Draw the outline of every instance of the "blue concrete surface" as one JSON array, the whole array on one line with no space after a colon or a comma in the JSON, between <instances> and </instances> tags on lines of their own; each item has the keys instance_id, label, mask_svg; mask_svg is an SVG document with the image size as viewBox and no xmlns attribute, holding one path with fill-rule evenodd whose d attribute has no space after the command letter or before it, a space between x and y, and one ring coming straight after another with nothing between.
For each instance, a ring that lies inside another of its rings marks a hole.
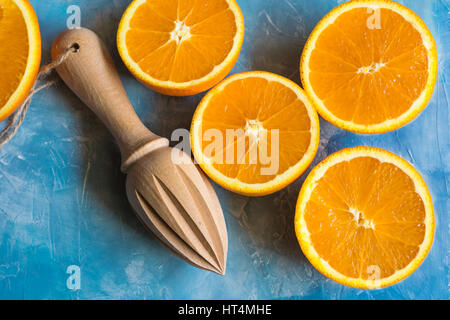
<instances>
[{"instance_id":1,"label":"blue concrete surface","mask_svg":"<svg viewBox=\"0 0 450 320\"><path fill-rule=\"evenodd\" d=\"M435 241L429 255L417 271L401 283L379 290L359 290L340 285L326 278L313 268L303 255L297 243L293 228L294 208L299 189L306 175L284 190L266 197L250 198L234 194L214 185L223 207L229 234L228 269L224 277L194 268L173 256L146 232L135 217L127 201L124 190L124 177L119 170L120 156L111 136L93 114L61 83L36 95L24 123L16 137L0 151L0 299L249 299L265 298L308 299L449 299L449 179L450 165L449 142L448 85L450 41L449 1L445 0L400 1L422 17L436 38L439 52L439 75L433 97L428 106L415 121L394 132L369 136L355 134L341 130L321 119L321 141L314 165L331 153L348 146L365 145L385 148L407 159L421 172L431 191L437 220ZM66 28L67 10L70 4L81 7L81 25L97 31L111 50L130 98L141 119L158 134L169 137L175 128L189 128L191 117L203 94L185 98L170 97L154 93L140 84L129 74L119 58L115 44L115 34L120 17L130 0L55 0L51 1L31 0L39 18L43 41L43 64L50 61L50 46L57 34ZM302 48L314 25L331 9L344 1L332 0L238 0L245 18L246 33L241 55L232 73L258 69L279 73L299 83L298 65ZM71 265L79 266L81 273L80 290L69 290L67 268Z\"/></svg>"}]
</instances>

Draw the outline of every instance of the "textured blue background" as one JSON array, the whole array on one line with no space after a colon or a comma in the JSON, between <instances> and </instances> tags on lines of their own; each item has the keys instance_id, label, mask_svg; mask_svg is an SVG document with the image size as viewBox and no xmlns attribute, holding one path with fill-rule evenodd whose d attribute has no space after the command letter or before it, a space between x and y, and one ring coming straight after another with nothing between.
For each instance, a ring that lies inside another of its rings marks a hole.
<instances>
[{"instance_id":1,"label":"textured blue background","mask_svg":"<svg viewBox=\"0 0 450 320\"><path fill-rule=\"evenodd\" d=\"M228 298L245 299L268 298L323 299L449 299L449 223L448 219L450 158L449 143L448 84L450 41L449 1L445 0L400 1L419 14L431 30L438 44L439 56L439 74L433 97L425 111L413 122L397 131L381 135L363 136L338 129L321 119L321 141L314 165L331 153L348 146L367 145L385 148L407 159L421 172L432 193L437 221L435 241L427 258L415 273L399 284L381 290L362 290L345 287L326 278L313 268L303 255L297 243L293 228L293 218L296 199L306 173L296 183L273 195L257 198L250 198L234 194L214 185L223 206L229 234L229 249L227 275L223 277L192 267L173 256L148 234L136 219L127 202L124 190L124 177L119 170L120 155L109 133L90 111L61 83L36 95L24 123L16 137L0 151L0 298L37 299L211 299ZM185 98L175 98L154 93L137 82L127 71L118 56L115 44L115 35L120 18L129 0L55 0L49 1L31 0L39 18L43 42L43 64L50 61L49 52L53 38L66 27L67 9L70 4L80 5L82 26L96 30L111 50L130 98L141 119L158 134L169 137L175 128L189 128L191 117L202 95ZM330 0L311 1L289 0L238 0L245 18L246 32L242 52L232 73L250 70L266 70L283 75L299 83L298 65L302 47L315 24L331 9L344 1ZM81 289L73 292L66 287L66 268L73 264L81 267Z\"/></svg>"}]
</instances>

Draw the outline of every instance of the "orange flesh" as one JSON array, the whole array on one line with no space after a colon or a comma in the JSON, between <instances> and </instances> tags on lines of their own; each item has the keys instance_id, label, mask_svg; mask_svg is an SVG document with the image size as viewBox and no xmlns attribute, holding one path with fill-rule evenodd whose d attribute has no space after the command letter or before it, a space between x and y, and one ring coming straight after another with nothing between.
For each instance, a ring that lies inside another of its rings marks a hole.
<instances>
[{"instance_id":1,"label":"orange flesh","mask_svg":"<svg viewBox=\"0 0 450 320\"><path fill-rule=\"evenodd\" d=\"M143 72L161 81L184 82L202 78L207 75L218 65L223 62L232 48L235 35L237 31L235 17L225 0L210 1L206 0L188 1L166 0L147 1L137 8L130 23L130 28L127 32L125 40L130 57L139 65Z\"/></svg>"},{"instance_id":2,"label":"orange flesh","mask_svg":"<svg viewBox=\"0 0 450 320\"><path fill-rule=\"evenodd\" d=\"M309 65L310 72L309 76L310 82L316 94L330 112L340 119L364 125L381 123L389 119L395 119L409 109L425 88L428 75L428 55L419 32L399 14L389 9L380 8L380 28L367 28L368 17L374 13L367 13L367 8L355 8L341 14L332 25L328 26L320 35L311 54Z\"/></svg>"},{"instance_id":3,"label":"orange flesh","mask_svg":"<svg viewBox=\"0 0 450 320\"><path fill-rule=\"evenodd\" d=\"M417 193L412 179L404 172L393 164L369 157L359 157L333 165L317 183L305 208L305 219L315 250L333 268L345 276L367 280L373 275L375 265L379 267L381 279L387 277L407 266L416 256L425 236L425 209L423 201Z\"/></svg>"},{"instance_id":4,"label":"orange flesh","mask_svg":"<svg viewBox=\"0 0 450 320\"><path fill-rule=\"evenodd\" d=\"M227 129L237 130L241 129L244 134L239 137L221 140L224 147L220 154L210 153L215 168L229 178L235 178L246 183L264 183L274 179L276 175L281 174L302 159L311 142L311 122L305 105L290 88L276 82L257 77L248 77L230 83L210 100L204 111L202 119L203 138L208 129L215 129L220 131L222 137L226 137ZM272 129L278 129L279 137L279 168L275 174L261 174L261 168L266 168L270 166L258 157L256 163L250 163L250 154L255 151L259 156L260 148L264 148L261 153L271 155ZM202 153L208 156L210 145L215 143L215 139L202 142ZM226 151L234 148L232 161L227 161ZM238 152L238 144L246 146L243 153ZM252 132L259 137L259 141L253 138ZM246 144L241 144L243 140Z\"/></svg>"},{"instance_id":5,"label":"orange flesh","mask_svg":"<svg viewBox=\"0 0 450 320\"><path fill-rule=\"evenodd\" d=\"M0 0L0 44L0 60L2 66L0 86L0 108L8 102L11 96L17 89L25 73L29 51L29 45L27 28L22 13L15 3L11 1Z\"/></svg>"}]
</instances>

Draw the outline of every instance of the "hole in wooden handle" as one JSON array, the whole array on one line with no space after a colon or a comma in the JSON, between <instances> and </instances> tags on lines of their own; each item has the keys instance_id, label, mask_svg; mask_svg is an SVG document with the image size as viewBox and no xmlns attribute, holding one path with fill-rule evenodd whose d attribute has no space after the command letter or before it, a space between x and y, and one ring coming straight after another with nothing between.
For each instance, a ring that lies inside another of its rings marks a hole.
<instances>
[{"instance_id":1,"label":"hole in wooden handle","mask_svg":"<svg viewBox=\"0 0 450 320\"><path fill-rule=\"evenodd\" d=\"M78 52L80 48L80 45L77 43L73 43L70 47L74 53Z\"/></svg>"}]
</instances>

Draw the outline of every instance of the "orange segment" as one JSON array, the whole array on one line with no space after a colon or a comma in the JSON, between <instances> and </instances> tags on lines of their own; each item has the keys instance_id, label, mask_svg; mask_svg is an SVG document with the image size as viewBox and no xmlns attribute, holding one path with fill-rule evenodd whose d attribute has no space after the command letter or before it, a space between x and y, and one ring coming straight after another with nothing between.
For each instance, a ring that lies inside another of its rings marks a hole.
<instances>
[{"instance_id":1,"label":"orange segment","mask_svg":"<svg viewBox=\"0 0 450 320\"><path fill-rule=\"evenodd\" d=\"M268 72L246 72L229 77L218 85L203 98L194 115L191 127L191 140L194 156L204 171L219 184L228 189L245 195L265 195L279 190L300 176L311 162L317 150L319 138L319 128L318 117L307 97L299 86L285 78Z\"/></svg>"},{"instance_id":2,"label":"orange segment","mask_svg":"<svg viewBox=\"0 0 450 320\"><path fill-rule=\"evenodd\" d=\"M432 94L437 75L437 52L433 37L421 19L409 9L395 2L386 0L356 0L347 2L335 8L322 19L309 37L302 55L300 67L302 82L306 91L311 97L320 114L334 125L347 130L364 133L379 133L393 130L407 123L417 116L426 106Z\"/></svg>"},{"instance_id":3,"label":"orange segment","mask_svg":"<svg viewBox=\"0 0 450 320\"><path fill-rule=\"evenodd\" d=\"M425 183L417 171L405 160L385 150L371 147L356 147L342 150L328 157L312 170L303 185L298 199L295 220L296 233L302 250L313 265L325 275L338 282L349 286L361 288L375 288L391 285L409 276L423 261L432 244L434 232L434 214L431 198Z\"/></svg>"},{"instance_id":4,"label":"orange segment","mask_svg":"<svg viewBox=\"0 0 450 320\"><path fill-rule=\"evenodd\" d=\"M32 87L36 78L39 69L41 53L41 44L39 28L37 19L33 9L27 0L0 0L0 44L0 60L2 67L2 74L0 82L0 121L3 120L16 110L25 99Z\"/></svg>"},{"instance_id":5,"label":"orange segment","mask_svg":"<svg viewBox=\"0 0 450 320\"><path fill-rule=\"evenodd\" d=\"M119 52L125 64L136 78L151 88L162 93L173 95L191 95L208 89L224 78L234 65L238 57L242 45L244 34L244 23L241 11L234 0L218 0L213 2L206 0L187 1L169 0L135 0L129 5L122 18L118 30L117 41Z\"/></svg>"}]
</instances>

